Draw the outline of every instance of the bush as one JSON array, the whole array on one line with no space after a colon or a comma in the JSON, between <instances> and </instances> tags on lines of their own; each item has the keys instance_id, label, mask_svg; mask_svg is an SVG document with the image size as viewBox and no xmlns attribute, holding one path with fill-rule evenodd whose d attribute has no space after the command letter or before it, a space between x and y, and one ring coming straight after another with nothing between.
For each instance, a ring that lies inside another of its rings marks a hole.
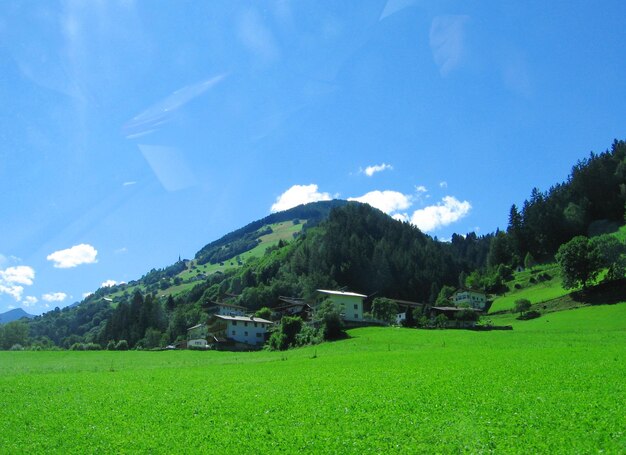
<instances>
[{"instance_id":1,"label":"bush","mask_svg":"<svg viewBox=\"0 0 626 455\"><path fill-rule=\"evenodd\" d=\"M448 318L443 314L439 314L438 316L434 318L433 322L435 327L440 328L444 328L447 326L448 322Z\"/></svg>"},{"instance_id":2,"label":"bush","mask_svg":"<svg viewBox=\"0 0 626 455\"><path fill-rule=\"evenodd\" d=\"M541 315L539 312L535 311L529 311L524 314L517 317L516 319L521 320L528 320L537 318L541 316Z\"/></svg>"},{"instance_id":3,"label":"bush","mask_svg":"<svg viewBox=\"0 0 626 455\"><path fill-rule=\"evenodd\" d=\"M116 345L114 341L112 340L110 340L107 345L106 349L110 351L112 351L116 349Z\"/></svg>"},{"instance_id":4,"label":"bush","mask_svg":"<svg viewBox=\"0 0 626 455\"><path fill-rule=\"evenodd\" d=\"M345 337L343 322L339 312L331 301L327 301L322 304L317 315L321 322L321 331L324 340L336 340Z\"/></svg>"},{"instance_id":5,"label":"bush","mask_svg":"<svg viewBox=\"0 0 626 455\"><path fill-rule=\"evenodd\" d=\"M124 351L129 349L129 346L127 340L119 340L115 347L115 350L119 350Z\"/></svg>"},{"instance_id":6,"label":"bush","mask_svg":"<svg viewBox=\"0 0 626 455\"><path fill-rule=\"evenodd\" d=\"M321 333L310 325L304 325L300 331L296 336L296 346L302 346L318 344L322 341Z\"/></svg>"},{"instance_id":7,"label":"bush","mask_svg":"<svg viewBox=\"0 0 626 455\"><path fill-rule=\"evenodd\" d=\"M18 343L15 344L10 347L10 351L23 351L24 349L22 345Z\"/></svg>"}]
</instances>

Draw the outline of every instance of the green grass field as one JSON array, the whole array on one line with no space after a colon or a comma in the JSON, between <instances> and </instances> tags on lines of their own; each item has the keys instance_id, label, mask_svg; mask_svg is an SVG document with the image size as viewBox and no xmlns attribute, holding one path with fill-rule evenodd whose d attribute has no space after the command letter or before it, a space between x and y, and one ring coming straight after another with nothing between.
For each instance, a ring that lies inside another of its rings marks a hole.
<instances>
[{"instance_id":1,"label":"green grass field","mask_svg":"<svg viewBox=\"0 0 626 455\"><path fill-rule=\"evenodd\" d=\"M491 313L513 309L516 300L523 298L530 300L534 304L567 295L570 291L563 289L559 269L557 264L538 265L530 270L528 270L514 274L514 279L507 284L511 290L504 295L496 298L489 311ZM534 283L529 282L532 278L536 279L542 273L548 274L551 279ZM516 284L522 287L520 289L514 289Z\"/></svg>"},{"instance_id":2,"label":"green grass field","mask_svg":"<svg viewBox=\"0 0 626 455\"><path fill-rule=\"evenodd\" d=\"M184 351L142 352L0 352L0 453L8 453L340 453L597 453L624 453L626 449L626 384L626 302L553 313L531 321L515 321L512 315L497 316L498 322L512 323L515 330L484 332L374 328L352 330L348 340L284 352L237 353Z\"/></svg>"}]
</instances>

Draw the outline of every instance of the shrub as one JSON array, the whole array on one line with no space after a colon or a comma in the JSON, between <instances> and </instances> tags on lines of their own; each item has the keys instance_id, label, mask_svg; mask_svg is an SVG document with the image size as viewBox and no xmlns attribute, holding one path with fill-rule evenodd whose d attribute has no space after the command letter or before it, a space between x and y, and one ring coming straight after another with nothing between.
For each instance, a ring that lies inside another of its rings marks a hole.
<instances>
[{"instance_id":1,"label":"shrub","mask_svg":"<svg viewBox=\"0 0 626 455\"><path fill-rule=\"evenodd\" d=\"M116 349L116 345L114 341L112 340L110 340L107 345L106 349L110 351L111 351Z\"/></svg>"},{"instance_id":2,"label":"shrub","mask_svg":"<svg viewBox=\"0 0 626 455\"><path fill-rule=\"evenodd\" d=\"M443 314L439 314L438 316L434 318L433 322L435 327L440 328L444 328L447 326L448 322L448 318Z\"/></svg>"},{"instance_id":3,"label":"shrub","mask_svg":"<svg viewBox=\"0 0 626 455\"><path fill-rule=\"evenodd\" d=\"M24 349L22 345L18 343L15 344L10 347L10 351L23 351Z\"/></svg>"},{"instance_id":4,"label":"shrub","mask_svg":"<svg viewBox=\"0 0 626 455\"><path fill-rule=\"evenodd\" d=\"M529 311L524 314L517 317L516 319L521 320L527 320L534 319L540 317L541 314L539 312L535 311Z\"/></svg>"},{"instance_id":5,"label":"shrub","mask_svg":"<svg viewBox=\"0 0 626 455\"><path fill-rule=\"evenodd\" d=\"M129 346L127 340L119 340L115 347L116 350L120 350L124 351L129 349Z\"/></svg>"}]
</instances>

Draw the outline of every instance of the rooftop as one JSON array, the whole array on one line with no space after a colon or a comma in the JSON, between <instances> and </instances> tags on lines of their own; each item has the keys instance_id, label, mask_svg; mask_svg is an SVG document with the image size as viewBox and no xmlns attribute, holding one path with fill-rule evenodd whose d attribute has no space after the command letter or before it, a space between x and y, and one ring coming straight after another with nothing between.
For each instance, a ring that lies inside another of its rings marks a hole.
<instances>
[{"instance_id":1,"label":"rooftop","mask_svg":"<svg viewBox=\"0 0 626 455\"><path fill-rule=\"evenodd\" d=\"M217 318L225 320L237 321L248 322L258 322L268 324L273 324L273 322L262 318L246 316L233 316L219 315L215 315Z\"/></svg>"},{"instance_id":2,"label":"rooftop","mask_svg":"<svg viewBox=\"0 0 626 455\"><path fill-rule=\"evenodd\" d=\"M205 325L206 324L201 323L187 329L187 330L191 330L199 328Z\"/></svg>"},{"instance_id":3,"label":"rooftop","mask_svg":"<svg viewBox=\"0 0 626 455\"><path fill-rule=\"evenodd\" d=\"M316 291L324 294L342 296L350 296L355 297L366 298L367 296L365 295L351 292L341 291L327 290L319 289Z\"/></svg>"}]
</instances>

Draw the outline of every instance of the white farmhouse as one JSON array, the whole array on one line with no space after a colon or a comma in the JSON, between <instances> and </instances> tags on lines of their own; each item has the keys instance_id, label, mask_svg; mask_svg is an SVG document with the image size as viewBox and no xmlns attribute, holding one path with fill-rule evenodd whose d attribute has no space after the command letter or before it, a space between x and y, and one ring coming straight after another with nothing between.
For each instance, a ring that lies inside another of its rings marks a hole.
<instances>
[{"instance_id":1,"label":"white farmhouse","mask_svg":"<svg viewBox=\"0 0 626 455\"><path fill-rule=\"evenodd\" d=\"M214 304L208 310L209 312L217 315L240 316L244 316L247 310L246 308L241 306L227 303L223 302L210 302Z\"/></svg>"},{"instance_id":2,"label":"white farmhouse","mask_svg":"<svg viewBox=\"0 0 626 455\"><path fill-rule=\"evenodd\" d=\"M207 324L199 324L194 326L187 329L187 335L188 340L187 343L187 347L191 348L195 348L204 349L208 348L207 337L208 333Z\"/></svg>"},{"instance_id":3,"label":"white farmhouse","mask_svg":"<svg viewBox=\"0 0 626 455\"><path fill-rule=\"evenodd\" d=\"M215 315L215 320L210 329L210 334L216 339L228 339L237 342L257 346L264 344L266 340L269 327L272 327L273 322L262 318L243 316Z\"/></svg>"},{"instance_id":4,"label":"white farmhouse","mask_svg":"<svg viewBox=\"0 0 626 455\"><path fill-rule=\"evenodd\" d=\"M335 306L340 313L344 321L363 321L363 302L367 295L350 292L318 289L317 292L328 297L329 300L332 301Z\"/></svg>"},{"instance_id":5,"label":"white farmhouse","mask_svg":"<svg viewBox=\"0 0 626 455\"><path fill-rule=\"evenodd\" d=\"M487 304L487 297L485 293L481 291L469 289L459 289L452 295L451 300L453 304L457 307L466 305L470 307L475 309L484 310Z\"/></svg>"}]
</instances>

